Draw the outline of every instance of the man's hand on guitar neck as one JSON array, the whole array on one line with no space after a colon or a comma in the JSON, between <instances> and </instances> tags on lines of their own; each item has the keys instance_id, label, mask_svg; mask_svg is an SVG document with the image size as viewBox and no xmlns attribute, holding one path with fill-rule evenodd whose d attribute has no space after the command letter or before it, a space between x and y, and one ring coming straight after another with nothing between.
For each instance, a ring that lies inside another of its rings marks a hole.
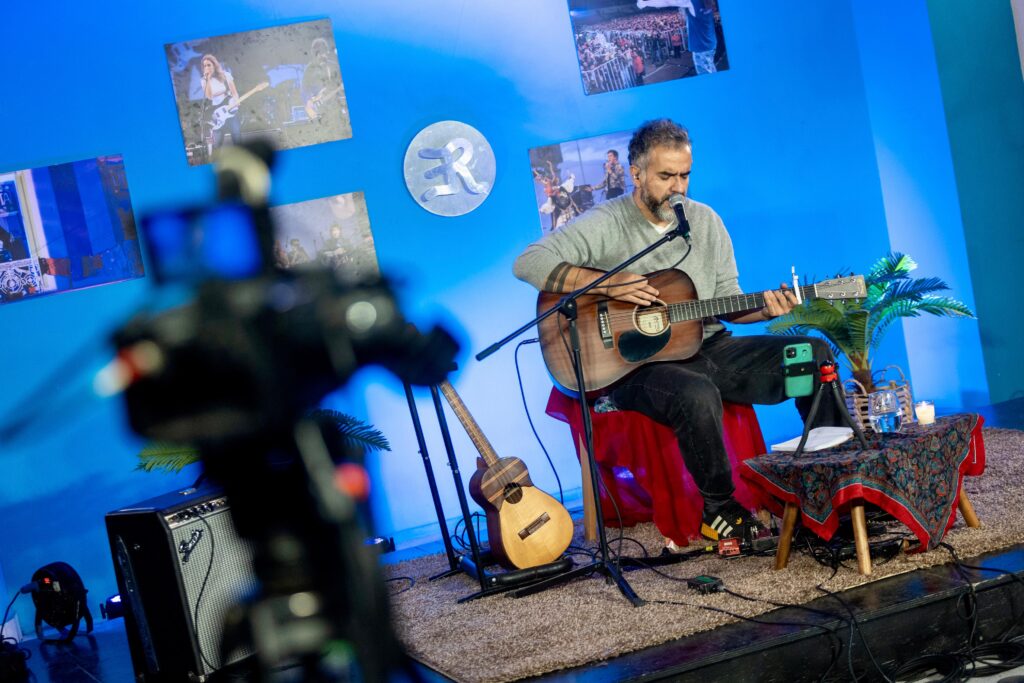
<instances>
[{"instance_id":1,"label":"man's hand on guitar neck","mask_svg":"<svg viewBox=\"0 0 1024 683\"><path fill-rule=\"evenodd\" d=\"M624 271L614 275L592 291L596 294L603 294L613 299L639 305L648 305L655 302L659 294L658 290L649 284L646 276ZM549 276L544 288L547 291L557 293L568 293L581 288L605 274L601 271L562 263L554 269Z\"/></svg>"},{"instance_id":2,"label":"man's hand on guitar neck","mask_svg":"<svg viewBox=\"0 0 1024 683\"><path fill-rule=\"evenodd\" d=\"M749 323L764 322L789 313L798 303L794 292L784 283L780 283L780 290L767 290L762 293L766 304L763 308L748 312L734 317L720 316L734 323Z\"/></svg>"}]
</instances>

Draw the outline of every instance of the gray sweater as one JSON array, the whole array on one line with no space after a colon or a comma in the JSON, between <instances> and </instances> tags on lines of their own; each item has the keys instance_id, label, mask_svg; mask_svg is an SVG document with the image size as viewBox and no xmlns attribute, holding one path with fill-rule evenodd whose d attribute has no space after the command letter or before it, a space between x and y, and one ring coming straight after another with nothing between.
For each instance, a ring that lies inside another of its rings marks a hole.
<instances>
[{"instance_id":1,"label":"gray sweater","mask_svg":"<svg viewBox=\"0 0 1024 683\"><path fill-rule=\"evenodd\" d=\"M515 261L513 270L516 277L542 290L553 269L562 263L602 270L610 269L658 239L662 236L645 217L635 203L630 193L598 205L560 230L551 233L530 245ZM677 268L687 273L694 283L699 298L704 299L742 294L731 240L720 217L709 206L686 198L683 208L691 228L692 252ZM672 267L686 252L687 244L679 237L631 265L628 272L644 274ZM705 338L723 328L717 320L705 320Z\"/></svg>"}]
</instances>

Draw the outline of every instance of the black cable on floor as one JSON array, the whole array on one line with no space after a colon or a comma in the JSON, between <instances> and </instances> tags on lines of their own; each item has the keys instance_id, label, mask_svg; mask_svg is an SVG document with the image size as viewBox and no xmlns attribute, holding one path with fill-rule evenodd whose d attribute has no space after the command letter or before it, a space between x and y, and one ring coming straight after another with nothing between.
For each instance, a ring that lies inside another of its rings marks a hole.
<instances>
[{"instance_id":1,"label":"black cable on floor","mask_svg":"<svg viewBox=\"0 0 1024 683\"><path fill-rule=\"evenodd\" d=\"M825 588L822 583L816 586L816 588L838 602L850 616L851 643L849 656L852 658L853 634L854 629L859 634L861 642L873 666L887 683L892 683L892 681L876 659L861 628L858 620L849 604L836 593ZM834 577L837 570L833 569L833 576L826 580L829 580ZM852 671L852 659L850 665Z\"/></svg>"},{"instance_id":2,"label":"black cable on floor","mask_svg":"<svg viewBox=\"0 0 1024 683\"><path fill-rule=\"evenodd\" d=\"M964 680L966 673L966 666L964 658L954 654L931 654L917 657L898 668L893 674L896 681L903 680L907 681L918 680L926 674L934 672L943 677L936 683L953 683Z\"/></svg>"},{"instance_id":3,"label":"black cable on floor","mask_svg":"<svg viewBox=\"0 0 1024 683\"><path fill-rule=\"evenodd\" d=\"M389 594L393 597L412 589L415 585L417 581L413 578L408 576L399 576L386 579L386 583L401 581L405 581L409 584Z\"/></svg>"},{"instance_id":4,"label":"black cable on floor","mask_svg":"<svg viewBox=\"0 0 1024 683\"><path fill-rule=\"evenodd\" d=\"M842 650L842 644L833 628L820 624L809 622L767 621L734 613L724 609L700 604L679 601L657 600L645 600L646 603L692 607L727 615L737 619L753 623L770 626L784 626L804 628L809 627L822 630L830 645L831 657L829 665L819 678L821 682L825 681L834 667ZM650 567L656 573L666 576L654 568ZM676 577L667 576L674 580L681 580Z\"/></svg>"}]
</instances>

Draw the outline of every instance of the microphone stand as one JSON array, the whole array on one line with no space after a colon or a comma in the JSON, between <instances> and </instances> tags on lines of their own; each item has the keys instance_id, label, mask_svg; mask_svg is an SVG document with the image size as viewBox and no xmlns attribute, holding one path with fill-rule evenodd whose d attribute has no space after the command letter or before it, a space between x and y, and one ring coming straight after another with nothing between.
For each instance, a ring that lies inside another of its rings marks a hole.
<instances>
[{"instance_id":1,"label":"microphone stand","mask_svg":"<svg viewBox=\"0 0 1024 683\"><path fill-rule=\"evenodd\" d=\"M643 257L675 238L682 237L690 244L689 227L680 205L676 211L678 222L677 227L667 232L659 239L613 268L586 286L567 294L554 306L475 356L478 361L483 360L526 331L556 313L563 315L568 323L571 353L579 392L579 402L587 450L598 534L599 558L561 574L553 576L512 592L513 596L520 597L538 592L578 577L599 573L604 575L607 583L614 582L625 597L634 606L641 606L645 603L635 592L622 575L618 562L612 562L610 558L600 496L601 481L593 443L593 428L588 404L586 400L586 385L577 323L578 299Z\"/></svg>"}]
</instances>

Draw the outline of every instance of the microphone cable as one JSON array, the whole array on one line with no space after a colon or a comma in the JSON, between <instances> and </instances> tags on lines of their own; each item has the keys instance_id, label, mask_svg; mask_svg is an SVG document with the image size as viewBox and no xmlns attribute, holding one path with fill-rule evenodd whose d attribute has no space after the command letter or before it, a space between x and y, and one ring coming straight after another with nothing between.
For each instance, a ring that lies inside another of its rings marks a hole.
<instances>
[{"instance_id":1,"label":"microphone cable","mask_svg":"<svg viewBox=\"0 0 1024 683\"><path fill-rule=\"evenodd\" d=\"M538 338L522 339L516 346L514 352L514 361L519 390L525 414L533 434L544 454L555 477L558 486L560 503L564 506L564 496L563 489L559 474L548 451L545 446L536 429L527 403L518 355L521 347L527 344L536 343L540 342Z\"/></svg>"}]
</instances>

